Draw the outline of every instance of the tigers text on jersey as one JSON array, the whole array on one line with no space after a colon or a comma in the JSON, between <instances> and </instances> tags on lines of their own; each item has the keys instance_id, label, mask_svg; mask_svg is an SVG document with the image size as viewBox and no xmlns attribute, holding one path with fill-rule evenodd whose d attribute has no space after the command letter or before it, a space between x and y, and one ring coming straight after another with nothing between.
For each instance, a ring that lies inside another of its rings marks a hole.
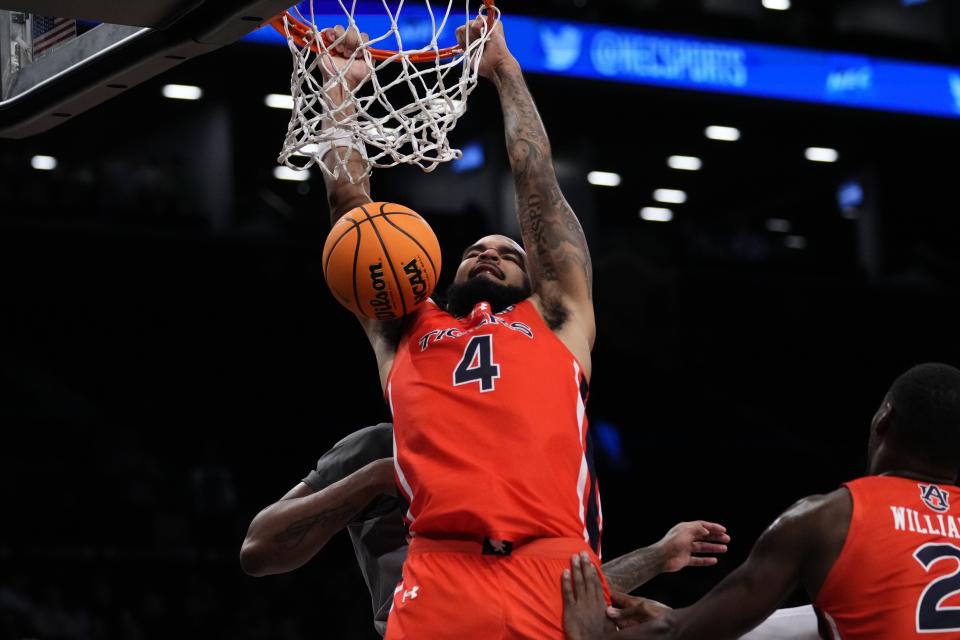
<instances>
[{"instance_id":1,"label":"tigers text on jersey","mask_svg":"<svg viewBox=\"0 0 960 640\"><path fill-rule=\"evenodd\" d=\"M546 324L533 304L528 299L495 315L486 302L477 303L469 317L458 319L429 301L409 317L387 383L387 398L394 418L397 483L410 504L406 517L413 535L481 537L517 542L542 537L583 537L598 552L601 516L585 414L587 383L580 364Z\"/></svg>"},{"instance_id":2,"label":"tigers text on jersey","mask_svg":"<svg viewBox=\"0 0 960 640\"><path fill-rule=\"evenodd\" d=\"M960 637L960 510L953 503L957 488L891 476L874 476L847 483L853 503L850 526L843 549L818 594L815 603L822 617L821 627L827 638L849 640L906 640L912 638L935 640Z\"/></svg>"}]
</instances>

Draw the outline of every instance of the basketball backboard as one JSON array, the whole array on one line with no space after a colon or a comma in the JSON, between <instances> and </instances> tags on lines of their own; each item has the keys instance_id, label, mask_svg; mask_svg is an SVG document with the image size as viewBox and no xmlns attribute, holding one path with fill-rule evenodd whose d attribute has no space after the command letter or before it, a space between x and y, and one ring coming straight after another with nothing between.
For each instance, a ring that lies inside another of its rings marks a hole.
<instances>
[{"instance_id":1,"label":"basketball backboard","mask_svg":"<svg viewBox=\"0 0 960 640\"><path fill-rule=\"evenodd\" d=\"M236 41L288 7L291 0L155 0L151 2L115 2L111 0L0 0L3 6L0 10L0 137L21 138L43 132L112 97L181 63Z\"/></svg>"}]
</instances>

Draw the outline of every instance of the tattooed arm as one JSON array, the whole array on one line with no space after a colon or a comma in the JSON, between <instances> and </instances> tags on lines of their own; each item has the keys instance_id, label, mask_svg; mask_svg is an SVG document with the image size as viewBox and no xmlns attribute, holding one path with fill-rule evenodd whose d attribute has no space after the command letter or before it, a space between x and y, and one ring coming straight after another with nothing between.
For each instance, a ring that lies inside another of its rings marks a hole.
<instances>
[{"instance_id":1,"label":"tattooed arm","mask_svg":"<svg viewBox=\"0 0 960 640\"><path fill-rule=\"evenodd\" d=\"M730 538L722 525L705 521L681 522L671 528L660 541L650 546L638 549L603 564L602 569L611 590L629 593L661 573L678 571L688 566L697 567L712 566L718 563L717 557L694 554L721 554L726 552Z\"/></svg>"},{"instance_id":2,"label":"tattooed arm","mask_svg":"<svg viewBox=\"0 0 960 640\"><path fill-rule=\"evenodd\" d=\"M593 344L595 329L592 300L592 266L586 239L578 219L560 190L553 163L549 139L519 65L507 47L500 24L489 40L480 63L479 72L494 84L499 94L504 119L506 143L516 188L518 220L533 279L534 290L545 318L553 330L565 330L568 323L583 340L588 352ZM476 22L472 28L476 32Z\"/></svg>"},{"instance_id":3,"label":"tattooed arm","mask_svg":"<svg viewBox=\"0 0 960 640\"><path fill-rule=\"evenodd\" d=\"M663 571L664 560L662 552L656 545L638 549L603 564L602 571L607 580L611 591L629 593L658 575Z\"/></svg>"},{"instance_id":4,"label":"tattooed arm","mask_svg":"<svg viewBox=\"0 0 960 640\"><path fill-rule=\"evenodd\" d=\"M308 484L300 483L277 502L261 511L251 523L241 549L240 560L244 572L253 576L263 576L291 571L303 565L319 552L334 534L346 526L380 494L392 493L394 484L392 458L385 458L371 463L339 481L315 493Z\"/></svg>"}]
</instances>

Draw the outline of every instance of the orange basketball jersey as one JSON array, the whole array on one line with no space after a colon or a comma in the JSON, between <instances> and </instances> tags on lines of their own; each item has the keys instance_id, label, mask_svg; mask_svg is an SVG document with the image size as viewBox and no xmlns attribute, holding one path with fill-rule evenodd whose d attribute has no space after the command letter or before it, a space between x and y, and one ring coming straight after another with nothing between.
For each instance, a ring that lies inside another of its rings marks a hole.
<instances>
[{"instance_id":1,"label":"orange basketball jersey","mask_svg":"<svg viewBox=\"0 0 960 640\"><path fill-rule=\"evenodd\" d=\"M873 476L845 484L852 496L853 508L849 531L842 551L814 601L821 619L821 632L825 638L849 640L906 640L910 638L941 640L960 638L960 509L954 504L957 488L890 476Z\"/></svg>"},{"instance_id":2,"label":"orange basketball jersey","mask_svg":"<svg viewBox=\"0 0 960 640\"><path fill-rule=\"evenodd\" d=\"M477 303L469 317L457 319L429 300L409 317L388 380L386 395L394 418L396 476L400 490L410 503L406 516L413 536L482 538L515 543L542 537L583 537L598 554L601 518L598 487L595 480L585 414L588 384L579 363L547 325L528 299L495 315L486 302Z\"/></svg>"}]
</instances>

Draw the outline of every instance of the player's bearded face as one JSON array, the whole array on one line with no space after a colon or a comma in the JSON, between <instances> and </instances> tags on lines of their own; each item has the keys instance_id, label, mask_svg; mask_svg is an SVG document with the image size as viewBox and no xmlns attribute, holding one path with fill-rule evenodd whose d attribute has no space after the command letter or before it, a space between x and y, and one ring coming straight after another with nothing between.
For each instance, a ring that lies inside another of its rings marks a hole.
<instances>
[{"instance_id":1,"label":"player's bearded face","mask_svg":"<svg viewBox=\"0 0 960 640\"><path fill-rule=\"evenodd\" d=\"M518 303L529 297L532 293L530 282L528 278L524 278L523 285L517 286L504 284L487 277L480 276L471 278L459 283L455 282L451 284L447 290L447 311L458 318L468 315L476 304L482 301L489 302L494 313L500 312L507 307Z\"/></svg>"}]
</instances>

